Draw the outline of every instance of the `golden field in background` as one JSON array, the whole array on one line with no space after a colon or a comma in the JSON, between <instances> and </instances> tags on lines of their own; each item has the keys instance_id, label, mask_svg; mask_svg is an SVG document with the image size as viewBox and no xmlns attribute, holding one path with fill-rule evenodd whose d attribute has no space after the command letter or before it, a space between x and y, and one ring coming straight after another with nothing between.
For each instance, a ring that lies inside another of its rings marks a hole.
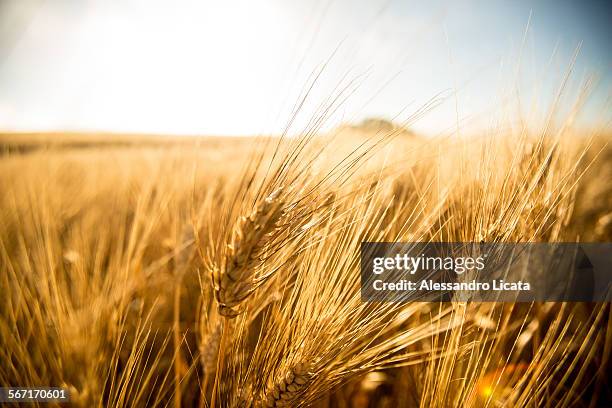
<instances>
[{"instance_id":1,"label":"golden field in background","mask_svg":"<svg viewBox=\"0 0 612 408\"><path fill-rule=\"evenodd\" d=\"M516 132L501 136L425 138L399 128L345 127L326 135L308 134L290 139L37 134L0 135L0 384L8 386L61 386L70 389L73 406L204 406L251 407L268 406L373 407L590 406L611 397L606 373L612 344L612 316L609 304L510 304L444 303L372 304L361 302L359 287L359 242L364 241L473 241L498 242L612 241L612 152L609 135L575 134L565 128L538 133Z\"/></svg>"}]
</instances>

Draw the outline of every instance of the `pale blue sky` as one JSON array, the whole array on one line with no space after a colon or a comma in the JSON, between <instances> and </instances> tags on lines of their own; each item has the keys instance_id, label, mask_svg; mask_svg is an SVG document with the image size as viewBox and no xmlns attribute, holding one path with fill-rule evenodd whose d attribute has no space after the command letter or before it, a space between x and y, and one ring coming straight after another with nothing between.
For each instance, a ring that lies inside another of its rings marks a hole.
<instances>
[{"instance_id":1,"label":"pale blue sky","mask_svg":"<svg viewBox=\"0 0 612 408\"><path fill-rule=\"evenodd\" d=\"M563 102L570 107L584 80L592 75L597 81L580 123L591 127L610 122L612 7L609 2L563 0L523 1L463 1L235 0L222 1L67 0L0 0L0 130L77 130L201 134L252 134L281 131L289 119L292 109L312 73L328 61L292 131L299 131L337 91L347 85L344 97L323 128L372 116L405 120L437 94L448 98L411 126L421 132L438 133L455 129L458 118L462 128L489 128L522 117L536 122L544 117L580 43L581 47Z\"/></svg>"}]
</instances>

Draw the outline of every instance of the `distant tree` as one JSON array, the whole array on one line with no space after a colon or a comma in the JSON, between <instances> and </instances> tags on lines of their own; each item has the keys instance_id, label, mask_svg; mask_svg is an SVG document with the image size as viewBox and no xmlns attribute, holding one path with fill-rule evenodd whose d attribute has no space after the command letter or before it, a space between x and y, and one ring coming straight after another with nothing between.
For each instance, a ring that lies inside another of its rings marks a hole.
<instances>
[{"instance_id":1,"label":"distant tree","mask_svg":"<svg viewBox=\"0 0 612 408\"><path fill-rule=\"evenodd\" d=\"M399 134L410 136L414 136L413 132L405 127L387 119L383 118L366 118L356 125L350 126L354 129L369 132L381 132L388 133L395 132Z\"/></svg>"}]
</instances>

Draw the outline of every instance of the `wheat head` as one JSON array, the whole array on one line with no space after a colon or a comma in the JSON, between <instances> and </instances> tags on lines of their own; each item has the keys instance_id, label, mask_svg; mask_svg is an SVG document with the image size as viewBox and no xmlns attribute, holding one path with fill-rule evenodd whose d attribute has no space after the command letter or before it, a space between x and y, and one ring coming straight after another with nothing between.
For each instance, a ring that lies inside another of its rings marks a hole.
<instances>
[{"instance_id":1,"label":"wheat head","mask_svg":"<svg viewBox=\"0 0 612 408\"><path fill-rule=\"evenodd\" d=\"M244 216L240 218L233 231L231 242L227 247L227 252L220 266L214 266L212 273L213 284L219 312L223 317L232 318L240 313L238 306L251 294L256 287L255 272L262 262L266 244L277 229L284 210L282 196L283 188L278 188L261 202L249 216Z\"/></svg>"}]
</instances>

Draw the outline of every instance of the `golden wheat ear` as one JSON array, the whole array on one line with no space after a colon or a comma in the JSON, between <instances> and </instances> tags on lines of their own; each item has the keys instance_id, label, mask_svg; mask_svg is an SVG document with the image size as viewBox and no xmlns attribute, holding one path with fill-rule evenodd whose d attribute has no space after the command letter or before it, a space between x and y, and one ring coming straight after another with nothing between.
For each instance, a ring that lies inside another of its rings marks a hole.
<instances>
[{"instance_id":1,"label":"golden wheat ear","mask_svg":"<svg viewBox=\"0 0 612 408\"><path fill-rule=\"evenodd\" d=\"M313 374L308 370L308 366L303 364L296 364L287 371L284 377L280 378L273 386L269 388L265 394L256 405L256 407L284 407L295 406L296 400L312 380Z\"/></svg>"},{"instance_id":2,"label":"golden wheat ear","mask_svg":"<svg viewBox=\"0 0 612 408\"><path fill-rule=\"evenodd\" d=\"M282 198L283 189L279 188L263 200L249 216L244 216L240 218L233 231L231 243L227 245L227 251L220 266L213 267L212 272L213 284L219 312L223 317L232 318L240 313L239 305L257 288L255 273L262 262L266 245L272 236L278 229L279 222L284 212L284 202Z\"/></svg>"},{"instance_id":3,"label":"golden wheat ear","mask_svg":"<svg viewBox=\"0 0 612 408\"><path fill-rule=\"evenodd\" d=\"M221 342L223 326L222 322L218 321L213 327L210 332L201 343L200 347L201 349L200 360L205 373L208 375L214 372L217 360L217 356L219 348Z\"/></svg>"}]
</instances>

